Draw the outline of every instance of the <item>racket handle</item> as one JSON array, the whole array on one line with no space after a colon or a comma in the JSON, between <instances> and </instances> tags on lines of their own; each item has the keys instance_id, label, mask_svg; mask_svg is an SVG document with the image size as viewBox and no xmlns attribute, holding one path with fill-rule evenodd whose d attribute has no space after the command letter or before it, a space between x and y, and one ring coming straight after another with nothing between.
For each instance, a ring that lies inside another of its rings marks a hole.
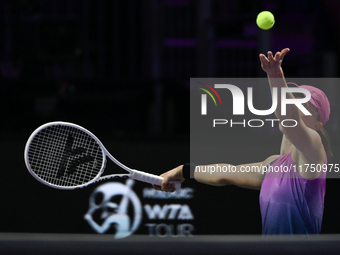
<instances>
[{"instance_id":1,"label":"racket handle","mask_svg":"<svg viewBox=\"0 0 340 255\"><path fill-rule=\"evenodd\" d=\"M153 184L159 186L161 186L161 182L162 182L164 178L159 176L144 172L136 170L132 170L131 174L130 172L130 177L137 180L148 183ZM172 181L169 183L174 183L176 191L180 189L181 187L181 182L179 181Z\"/></svg>"}]
</instances>

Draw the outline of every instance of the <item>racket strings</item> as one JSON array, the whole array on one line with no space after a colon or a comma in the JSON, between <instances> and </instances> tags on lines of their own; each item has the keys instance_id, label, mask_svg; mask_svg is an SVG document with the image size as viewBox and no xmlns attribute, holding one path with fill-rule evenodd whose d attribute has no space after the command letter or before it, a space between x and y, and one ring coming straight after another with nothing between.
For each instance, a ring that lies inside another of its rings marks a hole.
<instances>
[{"instance_id":1,"label":"racket strings","mask_svg":"<svg viewBox=\"0 0 340 255\"><path fill-rule=\"evenodd\" d=\"M28 160L32 171L41 179L51 184L58 186L67 187L81 185L85 184L97 177L102 168L103 162L103 153L99 144L87 133L83 130L65 125L54 125L41 130L35 136L29 146L28 155Z\"/></svg>"}]
</instances>

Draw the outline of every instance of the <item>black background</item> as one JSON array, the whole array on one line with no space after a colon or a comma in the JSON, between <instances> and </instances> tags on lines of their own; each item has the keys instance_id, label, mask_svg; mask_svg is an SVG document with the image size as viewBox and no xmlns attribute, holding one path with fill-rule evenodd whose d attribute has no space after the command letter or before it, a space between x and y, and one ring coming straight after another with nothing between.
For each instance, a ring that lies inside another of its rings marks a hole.
<instances>
[{"instance_id":1,"label":"black background","mask_svg":"<svg viewBox=\"0 0 340 255\"><path fill-rule=\"evenodd\" d=\"M339 71L337 64L339 53L338 19L337 12L340 8L334 1L253 1L135 0L85 0L55 1L2 0L0 4L0 103L1 185L0 232L89 233L94 232L83 218L88 208L88 198L98 184L80 190L64 191L49 188L36 181L27 171L23 159L23 154L26 141L32 131L45 122L59 120L72 122L85 127L95 134L118 160L130 167L158 174L189 161L190 156L189 145L189 77L266 77L258 62L258 53L269 50L277 51L284 47L290 47L291 51L286 57L283 66L287 77L338 77ZM193 200L179 202L189 204L194 216L195 235L226 234L261 234L261 220L258 201L259 192L232 187L211 187L187 181L183 185L195 189ZM235 133L226 146L226 162L235 164L259 161L279 151L280 133L268 140L267 129L249 138L248 130L240 130L235 139ZM339 216L339 179L328 179L322 233L338 233L340 227ZM336 100L332 104L332 116L326 127L330 134L336 163L339 153L338 139L339 105ZM265 9L272 11L276 18L276 25L269 31L260 31L255 24L256 14ZM135 183L134 190L140 198L145 184ZM332 97L336 99L339 90L338 86L332 86ZM122 171L112 163L108 163L108 170ZM145 228L140 227L138 233L147 234ZM158 203L178 203L178 201L167 200ZM144 212L142 225L148 222Z\"/></svg>"}]
</instances>

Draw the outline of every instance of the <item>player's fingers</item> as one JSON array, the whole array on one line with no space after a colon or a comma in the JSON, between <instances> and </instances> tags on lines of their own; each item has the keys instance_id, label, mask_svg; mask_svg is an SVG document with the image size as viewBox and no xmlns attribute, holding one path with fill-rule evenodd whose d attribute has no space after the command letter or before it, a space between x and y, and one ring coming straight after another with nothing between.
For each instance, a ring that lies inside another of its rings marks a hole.
<instances>
[{"instance_id":1,"label":"player's fingers","mask_svg":"<svg viewBox=\"0 0 340 255\"><path fill-rule=\"evenodd\" d=\"M176 190L175 187L174 183L169 183L168 190L166 191L170 192L174 192Z\"/></svg>"},{"instance_id":2,"label":"player's fingers","mask_svg":"<svg viewBox=\"0 0 340 255\"><path fill-rule=\"evenodd\" d=\"M273 55L271 51L269 51L268 54L269 66L275 66L276 62Z\"/></svg>"},{"instance_id":3,"label":"player's fingers","mask_svg":"<svg viewBox=\"0 0 340 255\"><path fill-rule=\"evenodd\" d=\"M159 190L161 190L161 187L157 185L152 185L154 189Z\"/></svg>"},{"instance_id":4,"label":"player's fingers","mask_svg":"<svg viewBox=\"0 0 340 255\"><path fill-rule=\"evenodd\" d=\"M291 50L288 48L286 48L282 50L280 55L280 59L283 60L284 56Z\"/></svg>"},{"instance_id":5,"label":"player's fingers","mask_svg":"<svg viewBox=\"0 0 340 255\"><path fill-rule=\"evenodd\" d=\"M167 183L165 191L167 192L171 192L171 191L173 188L173 183Z\"/></svg>"},{"instance_id":6,"label":"player's fingers","mask_svg":"<svg viewBox=\"0 0 340 255\"><path fill-rule=\"evenodd\" d=\"M271 51L268 51L267 56L268 54L268 60L271 62L273 59L273 55Z\"/></svg>"},{"instance_id":7,"label":"player's fingers","mask_svg":"<svg viewBox=\"0 0 340 255\"><path fill-rule=\"evenodd\" d=\"M277 63L280 61L280 57L281 53L279 52L276 53L274 58Z\"/></svg>"},{"instance_id":8,"label":"player's fingers","mask_svg":"<svg viewBox=\"0 0 340 255\"><path fill-rule=\"evenodd\" d=\"M163 179L161 183L161 189L162 191L166 191L166 188L169 182L169 177L166 175L164 175L163 177L162 175Z\"/></svg>"},{"instance_id":9,"label":"player's fingers","mask_svg":"<svg viewBox=\"0 0 340 255\"><path fill-rule=\"evenodd\" d=\"M267 67L269 65L269 61L265 55L264 54L260 54L259 56L261 63L263 67Z\"/></svg>"},{"instance_id":10,"label":"player's fingers","mask_svg":"<svg viewBox=\"0 0 340 255\"><path fill-rule=\"evenodd\" d=\"M176 184L172 183L172 187L170 192L172 192L176 191L175 185Z\"/></svg>"},{"instance_id":11,"label":"player's fingers","mask_svg":"<svg viewBox=\"0 0 340 255\"><path fill-rule=\"evenodd\" d=\"M267 57L265 55L261 53L260 55L259 53L259 57L261 62L264 61L268 61Z\"/></svg>"}]
</instances>

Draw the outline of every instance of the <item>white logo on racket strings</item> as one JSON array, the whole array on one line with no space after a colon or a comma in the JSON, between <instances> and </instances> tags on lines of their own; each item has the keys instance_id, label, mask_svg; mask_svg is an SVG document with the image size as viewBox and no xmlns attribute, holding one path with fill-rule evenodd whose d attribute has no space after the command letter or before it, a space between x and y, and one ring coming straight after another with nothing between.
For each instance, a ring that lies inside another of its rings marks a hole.
<instances>
[{"instance_id":1,"label":"white logo on racket strings","mask_svg":"<svg viewBox=\"0 0 340 255\"><path fill-rule=\"evenodd\" d=\"M89 209L84 218L97 233L106 233L110 228L115 227L116 231L115 236L116 239L127 237L136 231L141 222L142 216L142 207L139 199L132 189L134 182L132 179L128 179L125 185L121 183L106 183L96 188L92 193L89 200ZM130 218L128 214L128 206L132 204L134 216ZM116 196L123 196L118 204L113 201ZM99 217L94 217L94 214L101 216ZM97 201L99 197L102 200ZM101 224L98 222L103 221Z\"/></svg>"},{"instance_id":2,"label":"white logo on racket strings","mask_svg":"<svg viewBox=\"0 0 340 255\"><path fill-rule=\"evenodd\" d=\"M86 149L82 147L79 147L73 148L75 137L71 135L73 134L68 134L64 149L64 150L61 162L58 169L57 175L58 179L65 175L70 174L68 175L74 174L78 166L92 161L95 160L95 157L91 155L87 155L86 153Z\"/></svg>"}]
</instances>

